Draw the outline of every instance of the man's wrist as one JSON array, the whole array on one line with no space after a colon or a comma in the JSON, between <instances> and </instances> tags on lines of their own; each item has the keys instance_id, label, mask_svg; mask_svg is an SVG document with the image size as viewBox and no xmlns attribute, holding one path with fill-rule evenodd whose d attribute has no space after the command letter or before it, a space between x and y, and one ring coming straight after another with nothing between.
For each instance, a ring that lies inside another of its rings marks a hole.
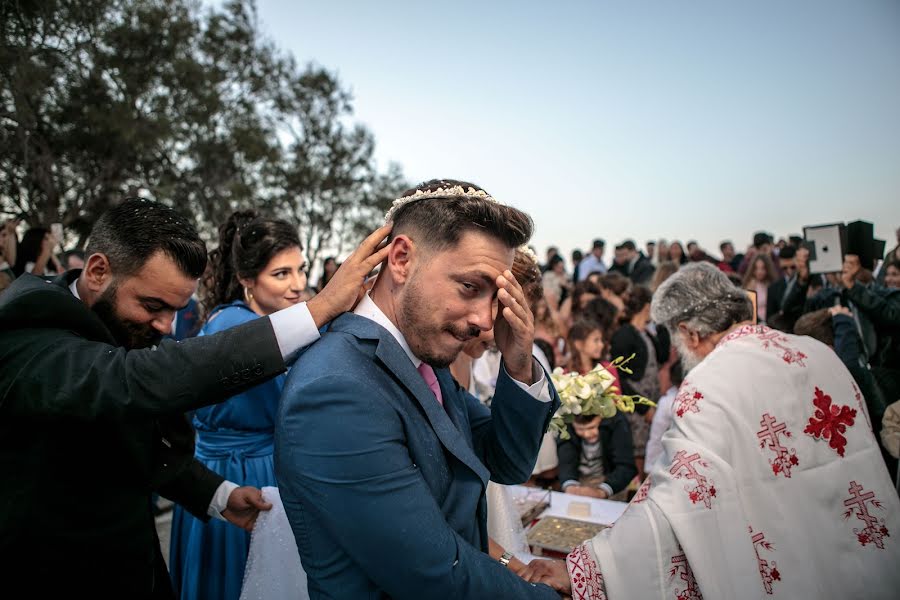
<instances>
[{"instance_id":1,"label":"man's wrist","mask_svg":"<svg viewBox=\"0 0 900 600\"><path fill-rule=\"evenodd\" d=\"M333 309L325 296L324 298L321 293L307 301L307 307L317 328L321 327L332 320L336 315L332 314Z\"/></svg>"}]
</instances>

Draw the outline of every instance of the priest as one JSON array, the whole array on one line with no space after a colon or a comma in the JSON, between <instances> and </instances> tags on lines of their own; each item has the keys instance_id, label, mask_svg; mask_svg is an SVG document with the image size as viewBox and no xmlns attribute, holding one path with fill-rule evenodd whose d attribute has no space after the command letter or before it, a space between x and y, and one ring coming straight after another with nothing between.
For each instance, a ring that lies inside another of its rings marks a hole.
<instances>
[{"instance_id":1,"label":"priest","mask_svg":"<svg viewBox=\"0 0 900 600\"><path fill-rule=\"evenodd\" d=\"M673 404L674 423L662 439L663 454L650 469L650 475L616 524L574 549L564 562L533 561L524 575L529 580L546 582L575 599L672 598L895 598L900 583L900 502L880 455L862 395L845 367L830 349L811 338L789 335L753 324L750 302L716 267L701 262L684 268L660 287L652 304L652 320L669 328L685 366L692 367Z\"/></svg>"}]
</instances>

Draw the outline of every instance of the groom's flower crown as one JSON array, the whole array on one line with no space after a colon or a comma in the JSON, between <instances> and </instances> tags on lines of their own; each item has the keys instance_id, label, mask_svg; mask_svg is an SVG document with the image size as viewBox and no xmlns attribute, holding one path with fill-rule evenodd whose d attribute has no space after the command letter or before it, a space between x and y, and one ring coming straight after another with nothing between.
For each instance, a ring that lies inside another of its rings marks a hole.
<instances>
[{"instance_id":1,"label":"groom's flower crown","mask_svg":"<svg viewBox=\"0 0 900 600\"><path fill-rule=\"evenodd\" d=\"M387 212L385 216L385 222L386 224L392 221L397 210L401 207L409 203L432 199L465 198L475 198L499 204L499 202L484 190L477 190L471 187L466 189L458 185L453 187L439 188L432 190L416 190L414 194L396 199L393 202L391 207Z\"/></svg>"}]
</instances>

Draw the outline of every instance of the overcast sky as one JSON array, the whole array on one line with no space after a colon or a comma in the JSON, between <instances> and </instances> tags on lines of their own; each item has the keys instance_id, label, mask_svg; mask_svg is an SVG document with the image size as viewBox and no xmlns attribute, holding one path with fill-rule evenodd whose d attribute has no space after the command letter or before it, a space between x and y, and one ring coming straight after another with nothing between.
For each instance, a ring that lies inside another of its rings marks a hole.
<instances>
[{"instance_id":1,"label":"overcast sky","mask_svg":"<svg viewBox=\"0 0 900 600\"><path fill-rule=\"evenodd\" d=\"M594 236L613 244L629 237L641 244L650 238L695 239L712 252L725 237L744 247L757 229L783 236L801 232L803 225L862 219L876 223L876 233L893 247L900 216L900 7L897 0L762 0L741 3L699 0L688 2L377 2L257 0L261 27L279 46L335 72L353 92L355 115L375 133L379 165L398 161L411 181L447 177L474 181L505 202L527 210L536 222L535 247L588 248Z\"/></svg>"}]
</instances>

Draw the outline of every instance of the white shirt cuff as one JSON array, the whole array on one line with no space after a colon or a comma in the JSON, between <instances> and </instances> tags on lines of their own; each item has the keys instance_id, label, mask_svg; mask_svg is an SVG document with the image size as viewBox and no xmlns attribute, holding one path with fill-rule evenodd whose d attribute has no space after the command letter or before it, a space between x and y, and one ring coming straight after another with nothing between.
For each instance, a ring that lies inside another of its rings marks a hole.
<instances>
[{"instance_id":1,"label":"white shirt cuff","mask_svg":"<svg viewBox=\"0 0 900 600\"><path fill-rule=\"evenodd\" d=\"M518 386L534 398L540 401L549 403L551 399L548 387L548 383L543 370L536 359L532 357L533 371L533 377L539 377L534 384L528 385L509 376ZM505 372L505 365L502 366Z\"/></svg>"},{"instance_id":2,"label":"white shirt cuff","mask_svg":"<svg viewBox=\"0 0 900 600\"><path fill-rule=\"evenodd\" d=\"M598 488L604 490L607 494L607 498L610 498L613 494L613 490L610 485L609 485L605 482L598 485Z\"/></svg>"},{"instance_id":3,"label":"white shirt cuff","mask_svg":"<svg viewBox=\"0 0 900 600\"><path fill-rule=\"evenodd\" d=\"M563 482L561 486L562 491L565 491L566 488L575 485L580 485L580 482L577 480L568 480L564 482Z\"/></svg>"},{"instance_id":4,"label":"white shirt cuff","mask_svg":"<svg viewBox=\"0 0 900 600\"><path fill-rule=\"evenodd\" d=\"M224 521L226 520L221 514L227 507L228 500L232 492L240 486L230 481L224 480L217 489L212 499L208 508L207 513L210 517L219 519Z\"/></svg>"},{"instance_id":5,"label":"white shirt cuff","mask_svg":"<svg viewBox=\"0 0 900 600\"><path fill-rule=\"evenodd\" d=\"M305 302L273 313L269 317L283 358L286 363L291 362L298 351L318 340L320 336L314 320Z\"/></svg>"}]
</instances>

